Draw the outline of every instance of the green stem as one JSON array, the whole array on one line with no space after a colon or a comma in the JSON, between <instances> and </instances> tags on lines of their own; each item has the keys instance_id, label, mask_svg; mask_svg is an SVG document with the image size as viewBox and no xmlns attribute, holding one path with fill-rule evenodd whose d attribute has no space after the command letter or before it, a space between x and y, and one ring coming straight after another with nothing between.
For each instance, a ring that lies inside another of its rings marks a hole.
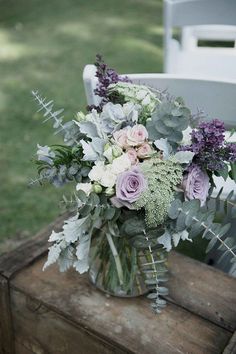
<instances>
[{"instance_id":1,"label":"green stem","mask_svg":"<svg viewBox=\"0 0 236 354\"><path fill-rule=\"evenodd\" d=\"M114 243L111 235L107 231L106 235L109 245L115 261L117 272L119 280L120 285L123 285L124 283L124 279L123 272L119 255L118 254L117 250Z\"/></svg>"}]
</instances>

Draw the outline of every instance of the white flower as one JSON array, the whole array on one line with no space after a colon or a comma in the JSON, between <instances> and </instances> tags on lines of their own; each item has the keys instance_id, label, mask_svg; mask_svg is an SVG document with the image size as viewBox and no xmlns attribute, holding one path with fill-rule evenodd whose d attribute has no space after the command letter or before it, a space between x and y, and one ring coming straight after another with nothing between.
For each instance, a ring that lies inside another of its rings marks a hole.
<instances>
[{"instance_id":1,"label":"white flower","mask_svg":"<svg viewBox=\"0 0 236 354\"><path fill-rule=\"evenodd\" d=\"M76 185L76 189L77 191L81 190L85 192L87 196L91 193L92 189L93 188L91 183L79 183Z\"/></svg>"},{"instance_id":2,"label":"white flower","mask_svg":"<svg viewBox=\"0 0 236 354\"><path fill-rule=\"evenodd\" d=\"M98 161L92 168L88 175L91 181L95 181L99 182L106 170L105 165L104 167L104 162L100 161Z\"/></svg>"},{"instance_id":3,"label":"white flower","mask_svg":"<svg viewBox=\"0 0 236 354\"><path fill-rule=\"evenodd\" d=\"M111 171L116 175L117 175L131 168L131 162L129 157L128 154L124 153L123 155L113 160L111 167Z\"/></svg>"},{"instance_id":4,"label":"white flower","mask_svg":"<svg viewBox=\"0 0 236 354\"><path fill-rule=\"evenodd\" d=\"M100 184L105 187L111 188L115 185L117 177L112 171L110 165L107 165L107 167L106 171L103 175L100 180Z\"/></svg>"},{"instance_id":5,"label":"white flower","mask_svg":"<svg viewBox=\"0 0 236 354\"><path fill-rule=\"evenodd\" d=\"M116 175L112 170L111 168L112 164L104 165L104 162L99 161L92 169L89 173L88 176L90 179L90 180L98 182L101 185L105 187L113 187L116 181Z\"/></svg>"}]
</instances>

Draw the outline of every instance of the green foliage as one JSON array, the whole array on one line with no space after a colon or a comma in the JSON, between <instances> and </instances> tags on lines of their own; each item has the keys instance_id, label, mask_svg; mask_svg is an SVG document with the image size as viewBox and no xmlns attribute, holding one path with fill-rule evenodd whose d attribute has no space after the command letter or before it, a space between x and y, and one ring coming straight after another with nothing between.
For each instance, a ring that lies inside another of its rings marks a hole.
<instances>
[{"instance_id":1,"label":"green foliage","mask_svg":"<svg viewBox=\"0 0 236 354\"><path fill-rule=\"evenodd\" d=\"M146 121L151 115L155 108L160 102L156 94L153 93L151 89L146 86L142 85L138 85L132 84L125 82L117 82L119 83L110 85L109 90L109 98L114 99L110 102L116 103L120 101L127 102L131 102L135 104L139 107L140 112L139 113L139 123L146 125ZM149 103L145 105L145 99ZM139 94L141 90L141 95ZM120 99L117 98L120 96Z\"/></svg>"},{"instance_id":2,"label":"green foliage","mask_svg":"<svg viewBox=\"0 0 236 354\"><path fill-rule=\"evenodd\" d=\"M157 159L148 160L144 161L141 166L142 170L146 177L148 181L148 187L145 192L141 195L140 199L135 203L135 208L138 209L145 208L145 219L148 227L154 227L161 224L165 221L169 207L171 202L174 198L174 191L177 185L181 182L182 178L182 166L173 159L163 160L156 158Z\"/></svg>"},{"instance_id":3,"label":"green foliage","mask_svg":"<svg viewBox=\"0 0 236 354\"><path fill-rule=\"evenodd\" d=\"M215 213L220 206L219 200L222 190L221 190L215 200L215 210L207 210L207 208L201 208L199 200L194 200L182 202L175 200L171 205L168 214L171 217L173 224L171 225L172 231L170 229L170 237L173 237L173 229L182 232L188 232L191 239L202 233L202 237L208 239L209 243L206 251L209 252L214 247L223 252L222 258L229 255L234 262L236 258L236 240L232 237L225 237L230 228L231 224L225 224L214 222ZM235 211L235 204L231 200L234 193L230 193L224 203L224 209L226 216L232 215L231 213ZM169 244L169 249L171 249L171 244Z\"/></svg>"},{"instance_id":4,"label":"green foliage","mask_svg":"<svg viewBox=\"0 0 236 354\"><path fill-rule=\"evenodd\" d=\"M182 139L183 137L182 131L186 129L190 125L191 114L190 110L185 106L183 101L179 98L175 99L175 98L166 97L161 103L157 105L156 109L152 115L151 120L147 121L147 131L148 129L150 139L157 140L155 139L167 138L168 141L175 149L177 145Z\"/></svg>"},{"instance_id":5,"label":"green foliage","mask_svg":"<svg viewBox=\"0 0 236 354\"><path fill-rule=\"evenodd\" d=\"M236 182L236 163L231 163L230 166L229 177Z\"/></svg>"},{"instance_id":6,"label":"green foliage","mask_svg":"<svg viewBox=\"0 0 236 354\"><path fill-rule=\"evenodd\" d=\"M236 211L235 196L234 191L231 191L226 197L222 198L223 186L216 197L211 197L211 198L208 203L209 207L212 211L216 215L218 219L225 223L231 220L232 219L236 218Z\"/></svg>"},{"instance_id":7,"label":"green foliage","mask_svg":"<svg viewBox=\"0 0 236 354\"><path fill-rule=\"evenodd\" d=\"M166 306L166 301L160 297L168 294L168 290L166 287L160 286L160 283L167 281L166 251L157 243L157 239L164 231L162 227L155 228L151 229L146 227L144 220L137 216L128 219L122 224L121 233L127 237L131 245L137 250L138 264L149 292L147 297L152 300L152 308L156 313L160 313L162 308Z\"/></svg>"},{"instance_id":8,"label":"green foliage","mask_svg":"<svg viewBox=\"0 0 236 354\"><path fill-rule=\"evenodd\" d=\"M45 155L40 156L40 148L38 154L38 160L34 160L38 170L39 178L30 182L30 185L34 184L38 181L41 185L44 182L48 182L58 186L70 181L80 182L83 178L87 176L90 170L90 163L82 160L83 155L81 146L75 147L59 145L53 145L48 148L50 152L51 156L49 155L45 157Z\"/></svg>"},{"instance_id":9,"label":"green foliage","mask_svg":"<svg viewBox=\"0 0 236 354\"><path fill-rule=\"evenodd\" d=\"M62 231L58 233L52 232L48 242L53 242L53 245L49 247L48 259L44 266L44 269L57 261L61 271L65 271L72 266L79 272L83 273L87 271L89 267L89 258L91 239L98 229L107 227L107 232L112 236L117 235L118 231L118 227L116 225L116 220L119 216L120 211L118 211L105 200L104 199L102 204L99 197L96 193L92 193L88 196L80 189L73 197L73 204L77 214L65 221Z\"/></svg>"},{"instance_id":10,"label":"green foliage","mask_svg":"<svg viewBox=\"0 0 236 354\"><path fill-rule=\"evenodd\" d=\"M139 258L138 262L139 266L144 278L146 286L149 291L148 298L152 300L151 306L156 313L160 313L162 309L166 306L166 301L159 296L168 295L168 288L159 285L168 280L167 273L168 272L167 265L166 251L161 247L154 249L151 246L148 235L145 233L143 234L147 244L149 243L148 247L141 252L138 253Z\"/></svg>"}]
</instances>

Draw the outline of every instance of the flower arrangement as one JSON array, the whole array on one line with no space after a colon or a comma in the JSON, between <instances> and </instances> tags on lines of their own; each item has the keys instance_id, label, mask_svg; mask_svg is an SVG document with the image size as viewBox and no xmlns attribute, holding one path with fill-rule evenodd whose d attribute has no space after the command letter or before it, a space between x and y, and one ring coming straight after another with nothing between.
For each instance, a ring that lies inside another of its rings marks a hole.
<instances>
[{"instance_id":1,"label":"flower arrangement","mask_svg":"<svg viewBox=\"0 0 236 354\"><path fill-rule=\"evenodd\" d=\"M64 196L64 201L75 213L66 221L61 232L53 232L48 240L51 244L44 269L57 261L61 272L73 267L80 273L89 272L92 281L100 288L112 294L123 296L139 295L147 292L154 310L159 313L166 303L163 297L169 292L163 284L167 279L167 253L181 241L191 241L200 234L209 241L207 252L214 246L223 251L222 256L231 256L232 261L236 261L236 247L234 238L226 235L230 227L226 220L236 214L236 208L232 199L232 191L224 202L225 217L222 223L216 222L216 216L220 209L221 190L216 198L210 198L215 187L214 175L236 180L236 144L226 142L224 123L217 119L206 122L192 115L182 99L172 97L166 92L161 92L142 85L135 85L126 77L121 77L104 63L101 57L97 56L97 68L98 86L95 93L101 97L100 106L90 106L86 114L79 112L74 120L63 124L62 110L54 111L52 101L48 102L35 91L33 94L47 120L53 119L55 131L63 134L64 145L38 146L36 162L39 174L38 183L49 182L57 187L73 181L74 191L73 195L69 200Z\"/></svg>"}]
</instances>

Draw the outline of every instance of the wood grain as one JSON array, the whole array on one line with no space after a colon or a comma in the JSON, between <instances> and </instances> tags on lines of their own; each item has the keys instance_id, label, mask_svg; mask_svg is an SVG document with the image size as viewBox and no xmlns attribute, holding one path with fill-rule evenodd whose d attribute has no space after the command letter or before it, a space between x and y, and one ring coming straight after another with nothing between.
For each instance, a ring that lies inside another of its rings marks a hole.
<instances>
[{"instance_id":1,"label":"wood grain","mask_svg":"<svg viewBox=\"0 0 236 354\"><path fill-rule=\"evenodd\" d=\"M34 354L31 350L27 349L23 344L18 342L19 341L15 341L15 353L18 354Z\"/></svg>"},{"instance_id":2,"label":"wood grain","mask_svg":"<svg viewBox=\"0 0 236 354\"><path fill-rule=\"evenodd\" d=\"M170 292L169 301L171 302L161 315L157 317L150 311L149 304L144 298L130 299L120 299L106 296L93 287L86 278L73 271L63 274L59 273L56 266L49 268L46 272L42 272L42 267L45 260L42 256L46 253L48 246L48 237L53 229L60 230L64 220L69 215L64 214L33 238L9 254L0 256L0 278L6 282L1 284L1 288L9 289L6 280L10 278L11 302L17 354L44 353L55 353L53 347L58 349L58 353L94 354L127 353L145 354L160 353L221 353L225 347L225 354L235 353L235 338L231 337L236 325L236 280L215 269L174 252L170 254L169 260L170 278L168 285ZM0 310L2 316L3 300L9 299L9 293L0 293ZM4 328L3 321L9 322L10 311L4 321L0 315L0 328ZM1 349L4 354L13 352ZM81 343L81 350L77 343ZM58 343L62 343L58 348Z\"/></svg>"},{"instance_id":3,"label":"wood grain","mask_svg":"<svg viewBox=\"0 0 236 354\"><path fill-rule=\"evenodd\" d=\"M232 332L236 330L236 279L214 268L172 251L169 258L170 279L168 285L170 292L169 299L184 308L203 317Z\"/></svg>"},{"instance_id":4,"label":"wood grain","mask_svg":"<svg viewBox=\"0 0 236 354\"><path fill-rule=\"evenodd\" d=\"M81 276L73 270L63 274L59 273L55 266L42 273L42 267L45 259L42 259L18 274L11 282L12 292L12 309L16 333L21 333L21 338L29 336L30 311L38 316L34 323L47 323L49 333L57 323L59 317L74 324L82 331L87 330L90 336L94 336L111 345L118 348L126 348L126 352L140 354L199 353L221 353L231 337L230 333L216 325L173 304L169 304L160 316L153 314L149 306L149 302L144 298L124 299L108 297L93 287L85 276ZM25 301L20 293L31 298L32 304L23 306ZM36 338L41 336L39 326L31 331L37 333ZM72 348L70 353L79 353ZM81 352L87 354L94 353L87 351ZM29 309L25 319L26 308ZM52 342L57 340L52 336ZM68 329L68 341L70 331Z\"/></svg>"},{"instance_id":5,"label":"wood grain","mask_svg":"<svg viewBox=\"0 0 236 354\"><path fill-rule=\"evenodd\" d=\"M11 311L10 309L9 292L8 281L2 276L0 274L0 354L13 354L14 352L14 343L12 325Z\"/></svg>"},{"instance_id":6,"label":"wood grain","mask_svg":"<svg viewBox=\"0 0 236 354\"><path fill-rule=\"evenodd\" d=\"M89 333L86 327L81 327L39 302L16 290L12 290L12 305L14 316L15 338L16 342L17 354L33 353L38 354L57 354L61 353L74 354L117 354L132 353L124 348L118 343L114 345L105 341L93 334Z\"/></svg>"}]
</instances>

